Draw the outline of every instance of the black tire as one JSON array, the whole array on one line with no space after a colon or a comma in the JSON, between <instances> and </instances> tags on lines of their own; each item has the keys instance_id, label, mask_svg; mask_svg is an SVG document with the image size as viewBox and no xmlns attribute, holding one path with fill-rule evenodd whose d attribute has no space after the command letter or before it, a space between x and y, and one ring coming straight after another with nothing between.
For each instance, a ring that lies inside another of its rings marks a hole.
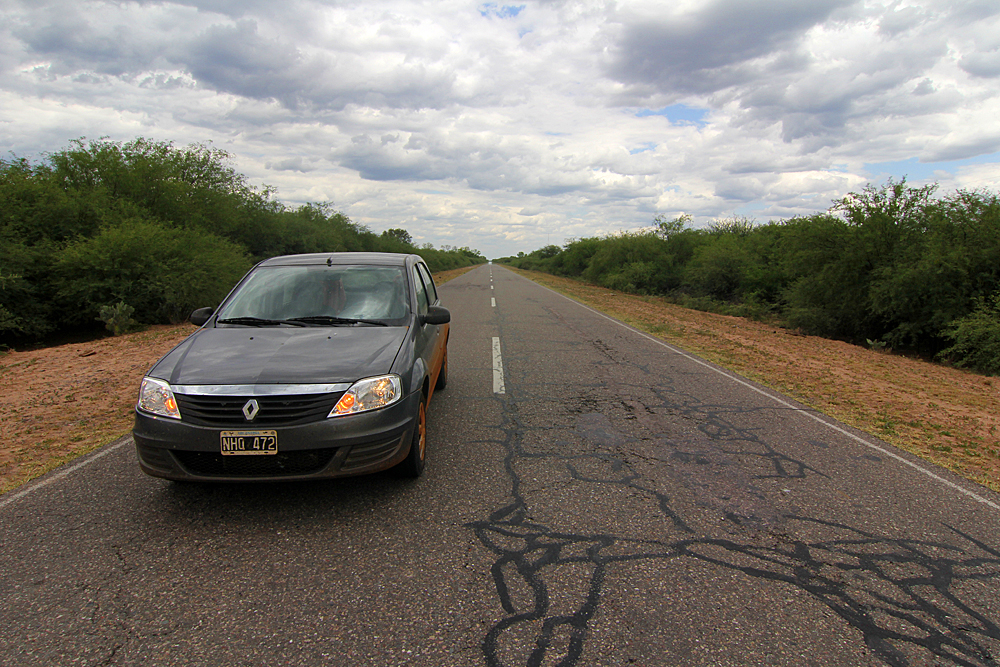
<instances>
[{"instance_id":1,"label":"black tire","mask_svg":"<svg viewBox=\"0 0 1000 667\"><path fill-rule=\"evenodd\" d=\"M416 478L420 476L425 468L426 456L426 396L421 396L416 423L411 440L410 451L405 459L396 466L396 471L401 477Z\"/></svg>"},{"instance_id":2,"label":"black tire","mask_svg":"<svg viewBox=\"0 0 1000 667\"><path fill-rule=\"evenodd\" d=\"M448 358L447 347L446 345L444 356L439 374L435 386L436 391L445 389L447 385L448 363Z\"/></svg>"}]
</instances>

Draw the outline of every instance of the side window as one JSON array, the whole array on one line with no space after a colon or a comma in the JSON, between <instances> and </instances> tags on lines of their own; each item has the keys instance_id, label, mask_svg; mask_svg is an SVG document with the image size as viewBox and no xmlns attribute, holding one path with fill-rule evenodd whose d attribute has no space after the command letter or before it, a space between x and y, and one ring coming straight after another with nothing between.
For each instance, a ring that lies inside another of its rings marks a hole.
<instances>
[{"instance_id":1,"label":"side window","mask_svg":"<svg viewBox=\"0 0 1000 667\"><path fill-rule=\"evenodd\" d=\"M418 315L425 315L428 311L429 304L427 292L422 279L415 264L413 268L412 275L416 292Z\"/></svg>"},{"instance_id":2,"label":"side window","mask_svg":"<svg viewBox=\"0 0 1000 667\"><path fill-rule=\"evenodd\" d=\"M427 292L428 300L432 304L438 301L438 296L436 292L436 287L427 266L421 263L416 265L424 281Z\"/></svg>"}]
</instances>

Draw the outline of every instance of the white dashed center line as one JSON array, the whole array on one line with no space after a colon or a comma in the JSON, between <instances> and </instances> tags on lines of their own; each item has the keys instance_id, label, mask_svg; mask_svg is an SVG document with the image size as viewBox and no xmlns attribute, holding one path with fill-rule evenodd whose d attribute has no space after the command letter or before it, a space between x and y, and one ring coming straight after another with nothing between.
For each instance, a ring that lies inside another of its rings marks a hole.
<instances>
[{"instance_id":1,"label":"white dashed center line","mask_svg":"<svg viewBox=\"0 0 1000 667\"><path fill-rule=\"evenodd\" d=\"M492 337L492 344L493 372L493 389L494 393L501 394L505 394L505 389L502 360L500 346L500 341L499 337Z\"/></svg>"}]
</instances>

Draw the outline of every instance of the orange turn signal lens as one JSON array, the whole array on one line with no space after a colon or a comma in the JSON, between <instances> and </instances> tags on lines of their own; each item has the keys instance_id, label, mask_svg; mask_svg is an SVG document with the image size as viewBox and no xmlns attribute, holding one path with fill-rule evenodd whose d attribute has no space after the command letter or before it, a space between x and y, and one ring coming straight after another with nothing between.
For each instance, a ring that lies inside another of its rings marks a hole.
<instances>
[{"instance_id":1,"label":"orange turn signal lens","mask_svg":"<svg viewBox=\"0 0 1000 667\"><path fill-rule=\"evenodd\" d=\"M349 392L343 395L334 408L334 412L338 414L346 414L350 412L356 401L355 396Z\"/></svg>"},{"instance_id":2,"label":"orange turn signal lens","mask_svg":"<svg viewBox=\"0 0 1000 667\"><path fill-rule=\"evenodd\" d=\"M178 405L170 386L167 382L155 378L145 377L141 382L137 406L139 410L161 416L177 419L181 419Z\"/></svg>"}]
</instances>

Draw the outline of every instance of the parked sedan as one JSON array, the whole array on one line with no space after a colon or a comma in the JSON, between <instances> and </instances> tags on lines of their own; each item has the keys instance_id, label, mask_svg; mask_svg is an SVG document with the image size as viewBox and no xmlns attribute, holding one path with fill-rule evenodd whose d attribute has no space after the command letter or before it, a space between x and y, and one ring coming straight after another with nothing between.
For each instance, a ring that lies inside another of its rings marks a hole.
<instances>
[{"instance_id":1,"label":"parked sedan","mask_svg":"<svg viewBox=\"0 0 1000 667\"><path fill-rule=\"evenodd\" d=\"M447 349L450 315L441 305L431 275L420 256L382 253L327 253L276 257L254 266L218 308L197 309L190 319L202 327L159 360L143 378L136 407L133 434L141 469L149 475L177 480L236 481L317 479L362 474L393 468L407 476L419 477L425 466L427 409L435 390L447 383Z\"/></svg>"}]
</instances>

